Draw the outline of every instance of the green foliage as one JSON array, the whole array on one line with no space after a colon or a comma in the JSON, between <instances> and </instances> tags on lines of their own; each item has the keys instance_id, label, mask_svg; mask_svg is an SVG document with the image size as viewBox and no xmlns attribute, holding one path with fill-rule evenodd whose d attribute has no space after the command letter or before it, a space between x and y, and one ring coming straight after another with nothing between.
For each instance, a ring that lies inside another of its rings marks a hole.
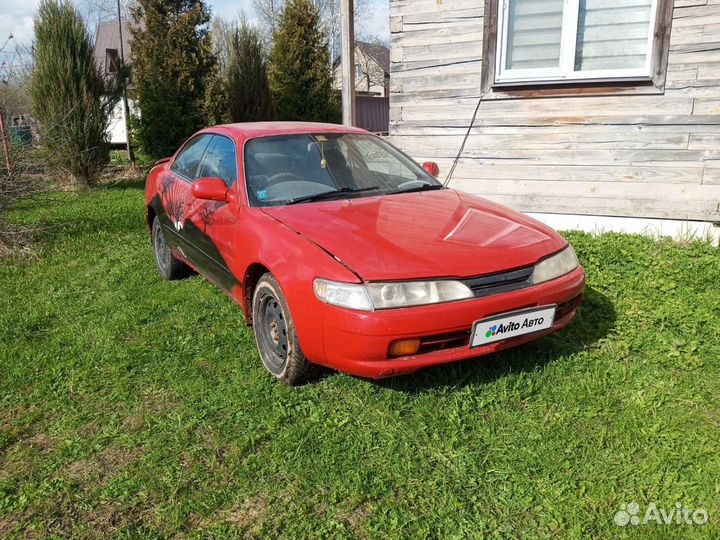
<instances>
[{"instance_id":1,"label":"green foliage","mask_svg":"<svg viewBox=\"0 0 720 540\"><path fill-rule=\"evenodd\" d=\"M216 125L226 123L230 120L227 112L228 98L227 88L223 75L217 67L208 77L206 84L206 91L202 106L206 124L209 125Z\"/></svg>"},{"instance_id":2,"label":"green foliage","mask_svg":"<svg viewBox=\"0 0 720 540\"><path fill-rule=\"evenodd\" d=\"M42 139L47 159L51 165L70 174L82 185L94 185L109 159L109 146L106 133L111 112L119 97L126 70L121 70L121 77L106 81L94 62L93 46L81 15L68 0L42 0L34 21L35 41L35 67L31 85L33 112L40 124Z\"/></svg>"},{"instance_id":3,"label":"green foliage","mask_svg":"<svg viewBox=\"0 0 720 540\"><path fill-rule=\"evenodd\" d=\"M155 159L172 154L185 138L206 125L208 113L213 107L207 103L207 92L215 74L215 63L208 27L210 13L203 0L139 0L132 11L134 20L133 31L132 63L136 102L141 114L132 122L136 138L145 154Z\"/></svg>"},{"instance_id":4,"label":"green foliage","mask_svg":"<svg viewBox=\"0 0 720 540\"><path fill-rule=\"evenodd\" d=\"M337 98L332 88L332 77L327 43L321 28L320 14L314 3L309 0L289 0L284 7L279 27L274 36L274 42L270 57L270 66L269 77L277 117L281 120L292 120L338 122L340 118L340 111Z\"/></svg>"},{"instance_id":5,"label":"green foliage","mask_svg":"<svg viewBox=\"0 0 720 540\"><path fill-rule=\"evenodd\" d=\"M718 389L720 385L720 251L706 242L677 243L627 235L568 235L589 275L585 301L576 320L561 332L518 348L385 381L371 381L331 372L319 382L294 389L278 384L264 370L238 305L200 277L169 283L158 278L144 222L142 182L94 190L88 195L56 194L35 209L18 211L11 217L19 223L42 221L47 225L35 259L11 259L0 264L0 537L11 538L630 538L708 539L720 537L720 445ZM674 510L676 502L709 511L708 525L655 525L619 527L612 521L621 504L633 502Z\"/></svg>"},{"instance_id":6,"label":"green foliage","mask_svg":"<svg viewBox=\"0 0 720 540\"><path fill-rule=\"evenodd\" d=\"M211 37L212 46L212 52L216 62L215 68L208 79L204 105L205 114L208 124L221 124L229 122L228 109L228 103L226 79L231 36L236 24L215 15L212 19L209 32Z\"/></svg>"},{"instance_id":7,"label":"green foliage","mask_svg":"<svg viewBox=\"0 0 720 540\"><path fill-rule=\"evenodd\" d=\"M274 116L270 89L268 84L267 67L260 32L243 19L233 33L230 42L230 52L227 69L227 79L226 83L228 103L228 116L232 122L246 122L272 120Z\"/></svg>"}]
</instances>

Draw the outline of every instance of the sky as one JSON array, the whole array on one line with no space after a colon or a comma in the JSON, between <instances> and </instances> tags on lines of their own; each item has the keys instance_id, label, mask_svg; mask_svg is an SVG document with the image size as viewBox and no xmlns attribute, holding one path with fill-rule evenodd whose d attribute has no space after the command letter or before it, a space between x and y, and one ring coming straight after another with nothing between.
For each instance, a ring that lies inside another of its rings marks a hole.
<instances>
[{"instance_id":1,"label":"sky","mask_svg":"<svg viewBox=\"0 0 720 540\"><path fill-rule=\"evenodd\" d=\"M0 0L0 82L13 79L22 72L21 67L30 65L29 48L33 40L33 15L37 10L40 0ZM389 42L389 0L368 0L368 9L362 20L356 21L356 35L359 40L376 37ZM232 19L243 10L250 20L255 20L251 0L206 0L213 13L224 18ZM74 0L81 12L86 14L89 24L93 26L97 24L97 15L88 14L88 0Z\"/></svg>"},{"instance_id":2,"label":"sky","mask_svg":"<svg viewBox=\"0 0 720 540\"><path fill-rule=\"evenodd\" d=\"M32 38L33 34L32 23L32 15L36 11L39 1L37 0L2 0L2 6L0 9L0 48L7 39L10 33L14 34L17 41L29 42Z\"/></svg>"},{"instance_id":3,"label":"sky","mask_svg":"<svg viewBox=\"0 0 720 540\"><path fill-rule=\"evenodd\" d=\"M33 32L32 17L38 6L40 0L1 0L0 15L0 48L2 48L10 34L14 34L14 39L6 44L3 57L7 56L8 52L14 50L16 45L30 45L33 38ZM356 32L359 37L375 36L385 40L389 40L389 0L369 0L368 14ZM253 15L251 6L252 0L206 0L215 14L232 19L239 11L244 10L250 19Z\"/></svg>"}]
</instances>

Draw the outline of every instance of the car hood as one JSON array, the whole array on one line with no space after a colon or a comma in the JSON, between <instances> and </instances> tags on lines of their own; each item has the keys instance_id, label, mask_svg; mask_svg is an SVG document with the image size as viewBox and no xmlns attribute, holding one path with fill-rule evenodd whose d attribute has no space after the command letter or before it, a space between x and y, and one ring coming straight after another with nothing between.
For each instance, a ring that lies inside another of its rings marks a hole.
<instances>
[{"instance_id":1,"label":"car hood","mask_svg":"<svg viewBox=\"0 0 720 540\"><path fill-rule=\"evenodd\" d=\"M534 219L487 200L450 189L443 190L318 202L276 207L263 207L264 212L311 240L349 267L364 280L392 280L440 277L467 277L496 272L533 264L543 257L564 247L567 243L557 233Z\"/></svg>"}]
</instances>

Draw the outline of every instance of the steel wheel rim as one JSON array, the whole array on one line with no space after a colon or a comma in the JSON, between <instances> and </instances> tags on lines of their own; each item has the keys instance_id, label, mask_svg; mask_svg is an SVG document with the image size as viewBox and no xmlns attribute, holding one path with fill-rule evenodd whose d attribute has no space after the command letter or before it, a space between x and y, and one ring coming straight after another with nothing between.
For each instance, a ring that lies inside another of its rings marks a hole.
<instances>
[{"instance_id":1,"label":"steel wheel rim","mask_svg":"<svg viewBox=\"0 0 720 540\"><path fill-rule=\"evenodd\" d=\"M165 241L163 233L159 225L155 227L154 244L156 261L161 271L164 271L166 267L169 254L169 249Z\"/></svg>"},{"instance_id":2,"label":"steel wheel rim","mask_svg":"<svg viewBox=\"0 0 720 540\"><path fill-rule=\"evenodd\" d=\"M258 312L258 318L255 322L257 329L263 360L268 368L275 373L282 372L287 362L288 348L287 322L279 302L272 294L266 294L261 297Z\"/></svg>"}]
</instances>

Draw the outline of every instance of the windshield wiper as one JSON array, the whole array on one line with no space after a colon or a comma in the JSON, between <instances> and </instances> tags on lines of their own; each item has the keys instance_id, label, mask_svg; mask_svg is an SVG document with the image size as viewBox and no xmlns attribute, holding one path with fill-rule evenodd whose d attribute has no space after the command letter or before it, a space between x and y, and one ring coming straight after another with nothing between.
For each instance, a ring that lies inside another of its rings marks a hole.
<instances>
[{"instance_id":1,"label":"windshield wiper","mask_svg":"<svg viewBox=\"0 0 720 540\"><path fill-rule=\"evenodd\" d=\"M441 184L431 184L429 183L418 186L413 187L406 189L397 190L392 192L390 192L394 194L399 193L408 193L424 191L442 189L445 187Z\"/></svg>"},{"instance_id":2,"label":"windshield wiper","mask_svg":"<svg viewBox=\"0 0 720 540\"><path fill-rule=\"evenodd\" d=\"M373 187L357 188L351 188L345 187L338 190L334 190L312 195L295 198L290 200L285 203L287 205L295 204L305 202L309 202L325 200L331 200L337 198L342 198L347 195L379 190L380 186L371 186Z\"/></svg>"}]
</instances>

